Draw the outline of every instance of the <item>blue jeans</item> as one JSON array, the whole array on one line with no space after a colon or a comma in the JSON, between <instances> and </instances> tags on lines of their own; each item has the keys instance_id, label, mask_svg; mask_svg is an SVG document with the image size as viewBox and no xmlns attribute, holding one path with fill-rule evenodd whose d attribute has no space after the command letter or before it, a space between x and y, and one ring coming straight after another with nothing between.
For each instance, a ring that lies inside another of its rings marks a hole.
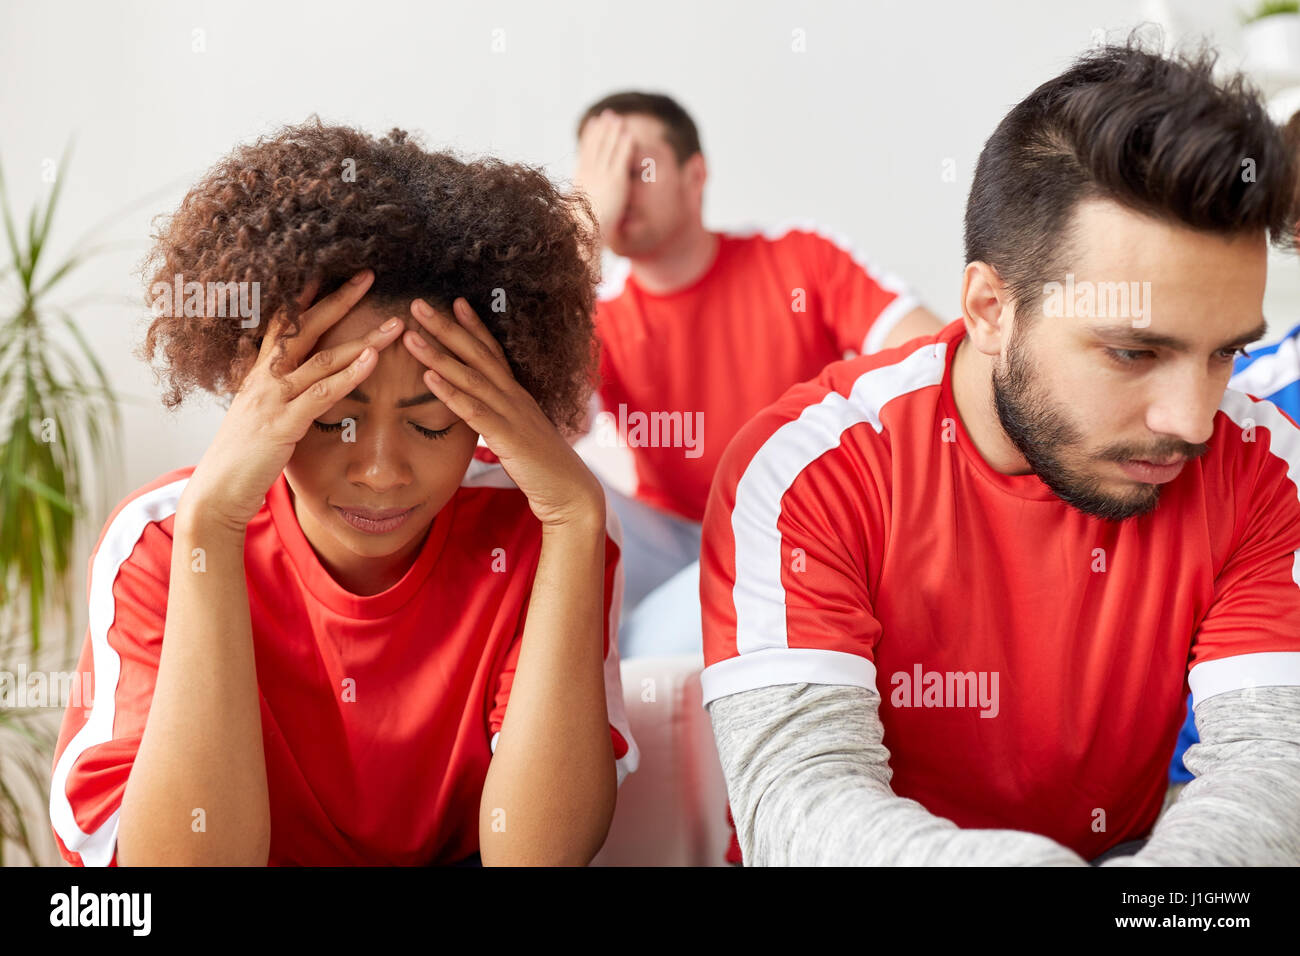
<instances>
[{"instance_id":1,"label":"blue jeans","mask_svg":"<svg viewBox=\"0 0 1300 956\"><path fill-rule=\"evenodd\" d=\"M620 655L623 659L648 656L663 657L702 654L702 619L699 589L699 562L695 560L645 597L632 612L624 617L619 639Z\"/></svg>"},{"instance_id":2,"label":"blue jeans","mask_svg":"<svg viewBox=\"0 0 1300 956\"><path fill-rule=\"evenodd\" d=\"M624 598L619 637L619 657L674 656L702 651L702 638L698 563L702 525L636 501L606 485L608 499L619 518L623 533Z\"/></svg>"}]
</instances>

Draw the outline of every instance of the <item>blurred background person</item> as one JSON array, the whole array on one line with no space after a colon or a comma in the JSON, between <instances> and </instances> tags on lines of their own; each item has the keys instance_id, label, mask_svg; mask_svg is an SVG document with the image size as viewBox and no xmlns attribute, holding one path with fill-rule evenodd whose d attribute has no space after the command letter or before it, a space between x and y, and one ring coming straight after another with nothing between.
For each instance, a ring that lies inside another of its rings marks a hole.
<instances>
[{"instance_id":1,"label":"blurred background person","mask_svg":"<svg viewBox=\"0 0 1300 956\"><path fill-rule=\"evenodd\" d=\"M722 451L744 423L791 385L813 376L830 362L895 346L943 327L902 279L854 249L848 241L807 223L748 231L719 231L704 226L702 207L708 169L695 122L677 101L664 94L630 91L607 95L586 109L578 125L579 155L574 184L589 197L609 257L598 292L597 332L601 345L600 381L591 426L598 446L628 448L635 469L636 487L629 496L610 489L623 526L627 580L625 620L620 639L624 656L685 654L700 650L698 564L701 523L711 481Z\"/></svg>"}]
</instances>

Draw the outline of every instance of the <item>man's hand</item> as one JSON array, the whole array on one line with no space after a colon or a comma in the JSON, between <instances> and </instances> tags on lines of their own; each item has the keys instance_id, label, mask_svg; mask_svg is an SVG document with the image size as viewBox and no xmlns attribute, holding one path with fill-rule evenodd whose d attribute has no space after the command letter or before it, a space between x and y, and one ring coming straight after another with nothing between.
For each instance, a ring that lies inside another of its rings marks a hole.
<instances>
[{"instance_id":1,"label":"man's hand","mask_svg":"<svg viewBox=\"0 0 1300 956\"><path fill-rule=\"evenodd\" d=\"M580 138L578 164L574 179L574 187L588 196L597 219L595 226L602 233L615 227L627 204L629 184L629 164L632 158L634 143L625 118L609 110L605 110L587 123Z\"/></svg>"}]
</instances>

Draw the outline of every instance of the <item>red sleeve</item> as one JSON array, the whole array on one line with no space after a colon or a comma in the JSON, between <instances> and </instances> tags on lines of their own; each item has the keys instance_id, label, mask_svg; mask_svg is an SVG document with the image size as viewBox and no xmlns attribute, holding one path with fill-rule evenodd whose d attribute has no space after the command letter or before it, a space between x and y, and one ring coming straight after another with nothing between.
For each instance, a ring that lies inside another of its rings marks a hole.
<instances>
[{"instance_id":1,"label":"red sleeve","mask_svg":"<svg viewBox=\"0 0 1300 956\"><path fill-rule=\"evenodd\" d=\"M834 239L814 233L812 237L815 274L819 277L818 294L822 318L841 353L869 354L880 350L886 337L900 319L920 305L918 299L902 280L877 263L870 261L848 241L838 237Z\"/></svg>"},{"instance_id":2,"label":"red sleeve","mask_svg":"<svg viewBox=\"0 0 1300 956\"><path fill-rule=\"evenodd\" d=\"M627 774L635 770L639 761L639 753L629 727L624 704L617 640L617 628L621 613L623 585L623 568L621 560L621 531L612 505L606 505L610 523L607 527L604 584L604 636L606 708L620 786ZM526 611L519 630L503 664L492 709L488 721L491 748L494 753L504 719L521 647Z\"/></svg>"},{"instance_id":3,"label":"red sleeve","mask_svg":"<svg viewBox=\"0 0 1300 956\"><path fill-rule=\"evenodd\" d=\"M91 557L88 578L88 632L79 658L78 674L83 696L68 702L55 751L50 804L51 822L61 854L70 864L88 866L116 865L116 841L122 796L144 729L155 684L166 616L174 514L180 488L171 484L142 492L125 501L110 518ZM89 701L84 693L87 683L92 687Z\"/></svg>"},{"instance_id":4,"label":"red sleeve","mask_svg":"<svg viewBox=\"0 0 1300 956\"><path fill-rule=\"evenodd\" d=\"M1219 500L1235 502L1237 534L1232 548L1215 581L1213 603L1197 629L1191 650L1188 679L1195 703L1219 693L1258 686L1300 685L1300 488L1300 428L1271 404L1228 390L1221 408L1234 422L1211 440L1230 443L1233 452L1225 456L1231 492L1225 491Z\"/></svg>"},{"instance_id":5,"label":"red sleeve","mask_svg":"<svg viewBox=\"0 0 1300 956\"><path fill-rule=\"evenodd\" d=\"M724 454L706 510L701 559L701 592L706 670L701 677L705 704L716 698L759 687L800 682L855 685L875 690L874 648L881 628L874 615L869 583L876 571L884 526L863 493L857 453L845 454L842 442L871 424L846 420L847 404L822 402L826 389L813 382L796 387L744 427Z\"/></svg>"}]
</instances>

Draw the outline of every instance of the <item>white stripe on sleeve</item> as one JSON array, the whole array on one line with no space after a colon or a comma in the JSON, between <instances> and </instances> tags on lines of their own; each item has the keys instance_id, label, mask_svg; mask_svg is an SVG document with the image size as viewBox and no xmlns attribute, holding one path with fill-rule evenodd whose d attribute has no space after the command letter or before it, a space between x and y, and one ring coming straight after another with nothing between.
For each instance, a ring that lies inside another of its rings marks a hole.
<instances>
[{"instance_id":1,"label":"white stripe on sleeve","mask_svg":"<svg viewBox=\"0 0 1300 956\"><path fill-rule=\"evenodd\" d=\"M124 506L105 533L92 565L88 612L94 671L91 711L84 725L69 742L54 769L51 785L50 811L53 828L69 851L79 853L85 866L109 866L116 846L120 807L89 834L80 828L67 793L67 781L76 762L87 750L112 740L115 711L115 697L121 670L121 657L108 642L108 633L116 617L113 588L121 567L130 556L149 524L162 521L176 512L180 496L189 479L185 478L160 487L139 496Z\"/></svg>"}]
</instances>

